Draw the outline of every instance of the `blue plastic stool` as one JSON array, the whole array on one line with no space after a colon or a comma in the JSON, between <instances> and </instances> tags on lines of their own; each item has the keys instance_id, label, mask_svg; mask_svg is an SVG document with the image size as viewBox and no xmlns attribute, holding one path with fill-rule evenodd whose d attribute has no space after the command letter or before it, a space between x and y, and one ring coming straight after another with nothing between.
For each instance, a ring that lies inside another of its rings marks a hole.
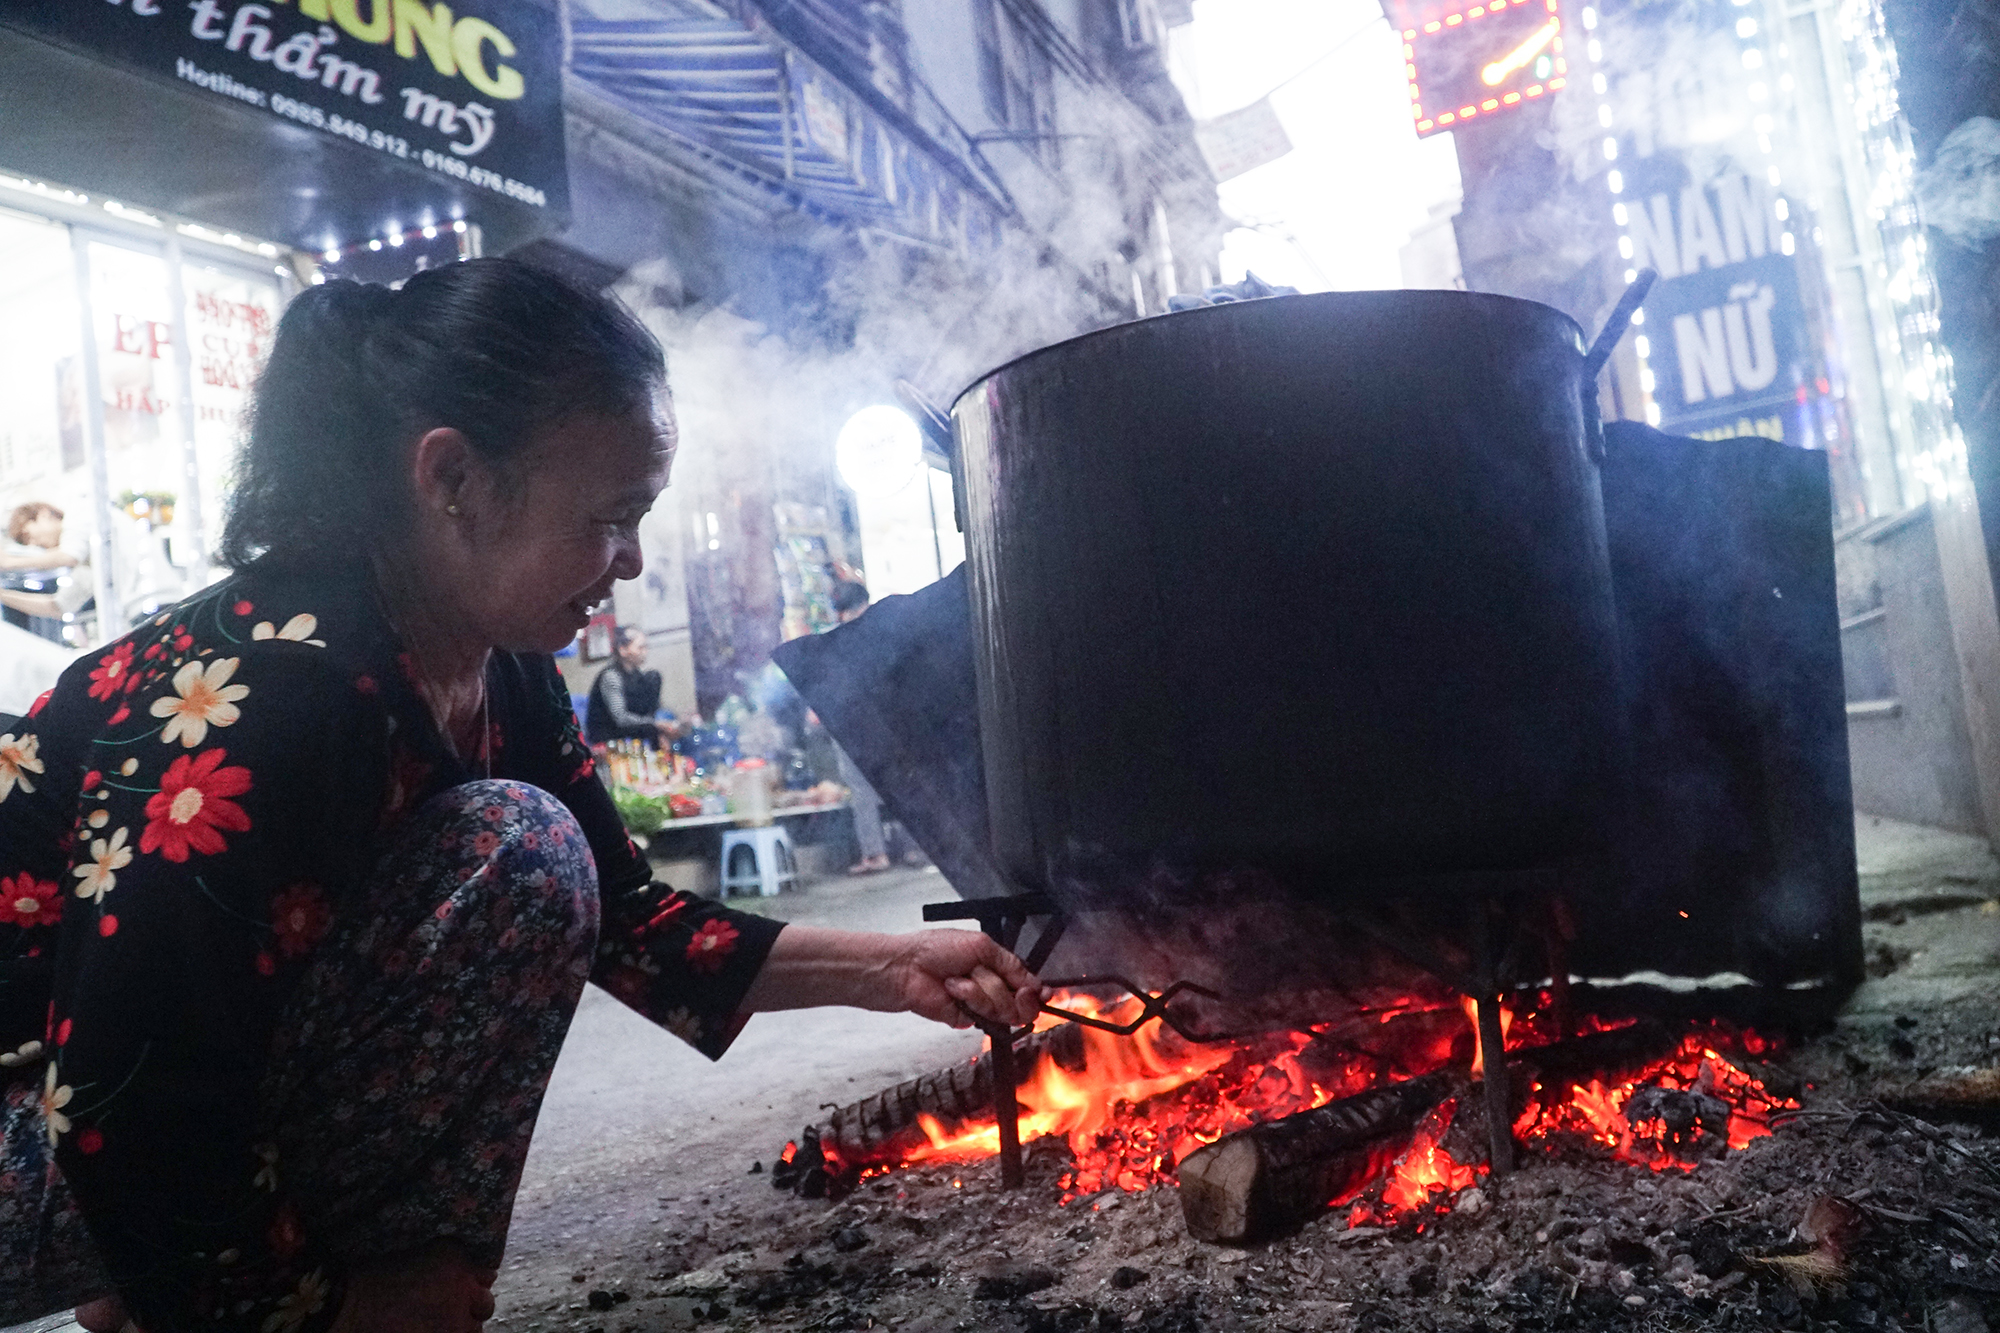
<instances>
[{"instance_id":1,"label":"blue plastic stool","mask_svg":"<svg viewBox=\"0 0 2000 1333\"><path fill-rule=\"evenodd\" d=\"M724 834L721 847L721 892L725 899L740 891L753 891L760 896L774 896L796 885L798 876L792 843L782 826L774 824L768 826L734 828Z\"/></svg>"}]
</instances>

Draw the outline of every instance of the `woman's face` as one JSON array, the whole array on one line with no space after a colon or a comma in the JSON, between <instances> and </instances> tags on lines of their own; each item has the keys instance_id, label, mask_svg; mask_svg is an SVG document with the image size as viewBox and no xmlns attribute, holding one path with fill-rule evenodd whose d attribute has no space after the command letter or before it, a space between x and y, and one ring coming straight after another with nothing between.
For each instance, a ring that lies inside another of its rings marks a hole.
<instances>
[{"instance_id":1,"label":"woman's face","mask_svg":"<svg viewBox=\"0 0 2000 1333\"><path fill-rule=\"evenodd\" d=\"M471 615L472 627L486 643L505 650L549 652L565 647L586 624L591 610L608 597L615 581L637 577L644 565L636 529L668 480L675 437L671 413L641 410L619 417L583 413L556 424L501 476L479 468L462 507L465 526L453 595Z\"/></svg>"}]
</instances>

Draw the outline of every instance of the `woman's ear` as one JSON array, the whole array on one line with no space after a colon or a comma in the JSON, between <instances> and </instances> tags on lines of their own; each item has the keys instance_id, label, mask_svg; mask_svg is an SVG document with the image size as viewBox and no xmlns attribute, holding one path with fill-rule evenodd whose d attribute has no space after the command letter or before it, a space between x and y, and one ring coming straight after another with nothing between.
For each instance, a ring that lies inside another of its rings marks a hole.
<instances>
[{"instance_id":1,"label":"woman's ear","mask_svg":"<svg viewBox=\"0 0 2000 1333\"><path fill-rule=\"evenodd\" d=\"M412 453L413 494L420 514L429 518L441 514L454 517L460 515L472 498L474 477L480 466L468 438L455 428L441 427L426 432L417 442Z\"/></svg>"}]
</instances>

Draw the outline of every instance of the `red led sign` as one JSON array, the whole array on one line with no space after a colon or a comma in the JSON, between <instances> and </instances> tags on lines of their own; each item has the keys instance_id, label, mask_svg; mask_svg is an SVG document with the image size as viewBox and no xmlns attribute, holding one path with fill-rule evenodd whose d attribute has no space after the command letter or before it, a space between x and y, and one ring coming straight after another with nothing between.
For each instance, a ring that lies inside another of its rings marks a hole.
<instances>
[{"instance_id":1,"label":"red led sign","mask_svg":"<svg viewBox=\"0 0 2000 1333\"><path fill-rule=\"evenodd\" d=\"M1415 128L1420 137L1452 128L1458 123L1493 114L1564 87L1567 69L1558 0L1492 0L1403 28L1404 53Z\"/></svg>"}]
</instances>

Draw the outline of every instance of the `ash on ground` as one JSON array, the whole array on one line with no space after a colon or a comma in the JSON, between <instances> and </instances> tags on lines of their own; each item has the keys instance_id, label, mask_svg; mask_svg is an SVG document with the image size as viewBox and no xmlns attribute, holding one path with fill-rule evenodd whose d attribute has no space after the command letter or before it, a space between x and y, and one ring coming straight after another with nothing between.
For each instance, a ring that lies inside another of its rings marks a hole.
<instances>
[{"instance_id":1,"label":"ash on ground","mask_svg":"<svg viewBox=\"0 0 2000 1333\"><path fill-rule=\"evenodd\" d=\"M1587 1144L1528 1150L1522 1171L1459 1196L1451 1213L1389 1231L1350 1230L1340 1209L1266 1246L1233 1250L1188 1239L1172 1187L1057 1204L1069 1150L1054 1140L1030 1145L1026 1188L1000 1192L994 1162L913 1167L870 1180L840 1203L801 1199L770 1187L773 1141L755 1135L693 1164L681 1183L656 1187L648 1216L608 1220L573 1248L511 1253L500 1329L621 1333L690 1328L821 1330L893 1328L910 1333L1119 1329L1166 1333L1245 1329L1473 1333L1477 1330L1863 1329L1979 1333L2000 1324L2000 1121L1972 1104L1960 1115L1885 1108L1897 1089L2000 1062L2000 869L1988 852L1890 828L1866 848L1863 885L1872 976L1831 1030L1798 1039L1759 1076L1802 1101L1804 1112L1771 1135L1684 1174L1617 1163Z\"/></svg>"},{"instance_id":2,"label":"ash on ground","mask_svg":"<svg viewBox=\"0 0 2000 1333\"><path fill-rule=\"evenodd\" d=\"M2000 1316L2000 1137L1887 1111L1857 1109L1831 1088L1805 1094L1806 1113L1769 1137L1687 1174L1614 1163L1583 1144L1530 1153L1524 1170L1459 1195L1449 1213L1389 1230L1350 1228L1339 1210L1270 1245L1232 1250L1189 1240L1171 1187L1056 1204L1069 1153L1058 1141L1030 1145L1026 1187L1000 1192L994 1163L919 1166L872 1179L837 1205L773 1192L762 1172L668 1225L656 1267L583 1275L582 1309L526 1326L600 1328L609 1333L710 1324L732 1328L1070 1331L1113 1328L1168 1333L1229 1329L1366 1330L1900 1328L1975 1333ZM1792 1063L1845 1062L1851 1043L1808 1045Z\"/></svg>"}]
</instances>

